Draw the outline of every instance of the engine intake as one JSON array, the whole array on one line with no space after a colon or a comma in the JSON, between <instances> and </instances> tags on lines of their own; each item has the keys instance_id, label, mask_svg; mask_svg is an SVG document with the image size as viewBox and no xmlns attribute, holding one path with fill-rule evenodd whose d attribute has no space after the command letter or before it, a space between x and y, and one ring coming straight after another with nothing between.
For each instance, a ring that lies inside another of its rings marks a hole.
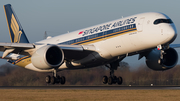
<instances>
[{"instance_id":1,"label":"engine intake","mask_svg":"<svg viewBox=\"0 0 180 101\"><path fill-rule=\"evenodd\" d=\"M36 52L32 55L31 60L32 63L36 68L41 69L50 69L59 67L64 61L64 54L62 50L62 49L55 45L48 45L46 46L39 48L41 49L36 50Z\"/></svg>"},{"instance_id":2,"label":"engine intake","mask_svg":"<svg viewBox=\"0 0 180 101\"><path fill-rule=\"evenodd\" d=\"M171 48L170 48L166 50L164 50L164 54L162 54L163 55L163 59L159 58L161 57L161 51L162 50L159 50L155 49L150 52L146 55L146 63L148 67L154 70L166 70L174 67L177 63L178 59L178 55L175 49Z\"/></svg>"}]
</instances>

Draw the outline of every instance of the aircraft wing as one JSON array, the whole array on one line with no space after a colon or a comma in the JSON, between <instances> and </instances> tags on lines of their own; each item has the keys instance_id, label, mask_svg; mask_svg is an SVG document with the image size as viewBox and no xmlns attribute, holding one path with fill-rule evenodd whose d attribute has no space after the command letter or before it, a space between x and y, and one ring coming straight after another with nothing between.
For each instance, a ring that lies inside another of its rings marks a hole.
<instances>
[{"instance_id":1,"label":"aircraft wing","mask_svg":"<svg viewBox=\"0 0 180 101\"><path fill-rule=\"evenodd\" d=\"M23 55L32 55L33 52L36 51L36 46L37 48L39 44L40 45L46 46L42 44L23 43L0 43L0 51L4 52L2 57L1 55L0 58L8 59L12 59L9 57L5 57L11 53L13 53ZM76 59L80 59L82 56L86 56L90 53L95 51L95 47L92 45L57 45L59 47L63 50L64 54L66 59L71 59L69 60ZM56 44L46 44L49 45L54 45Z\"/></svg>"},{"instance_id":2,"label":"aircraft wing","mask_svg":"<svg viewBox=\"0 0 180 101\"><path fill-rule=\"evenodd\" d=\"M30 43L0 43L0 51L4 51L5 49L16 48L27 49L31 49L36 47L32 44Z\"/></svg>"},{"instance_id":3,"label":"aircraft wing","mask_svg":"<svg viewBox=\"0 0 180 101\"><path fill-rule=\"evenodd\" d=\"M86 50L90 51L94 51L95 49L96 48L92 45L58 45L61 49L65 50L69 50L80 51Z\"/></svg>"},{"instance_id":4,"label":"aircraft wing","mask_svg":"<svg viewBox=\"0 0 180 101\"><path fill-rule=\"evenodd\" d=\"M71 60L69 61L74 60L78 60L83 58L86 57L93 52L97 51L96 50L96 48L92 45L57 45L63 50L64 54L66 60Z\"/></svg>"},{"instance_id":5,"label":"aircraft wing","mask_svg":"<svg viewBox=\"0 0 180 101\"><path fill-rule=\"evenodd\" d=\"M170 47L173 48L180 48L180 44L170 44Z\"/></svg>"}]
</instances>

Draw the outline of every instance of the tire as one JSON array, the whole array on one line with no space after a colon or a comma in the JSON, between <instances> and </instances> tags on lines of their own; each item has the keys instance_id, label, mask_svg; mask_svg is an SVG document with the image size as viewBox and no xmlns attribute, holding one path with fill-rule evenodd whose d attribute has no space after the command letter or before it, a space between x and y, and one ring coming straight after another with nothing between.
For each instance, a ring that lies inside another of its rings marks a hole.
<instances>
[{"instance_id":1,"label":"tire","mask_svg":"<svg viewBox=\"0 0 180 101\"><path fill-rule=\"evenodd\" d=\"M108 80L108 77L107 76L103 76L103 82L102 80L103 84L107 84Z\"/></svg>"},{"instance_id":2,"label":"tire","mask_svg":"<svg viewBox=\"0 0 180 101\"><path fill-rule=\"evenodd\" d=\"M108 79L108 84L111 85L112 85L113 81L113 79L114 78L110 77Z\"/></svg>"},{"instance_id":3,"label":"tire","mask_svg":"<svg viewBox=\"0 0 180 101\"><path fill-rule=\"evenodd\" d=\"M62 76L60 81L62 85L65 84L66 80L64 76Z\"/></svg>"},{"instance_id":4,"label":"tire","mask_svg":"<svg viewBox=\"0 0 180 101\"><path fill-rule=\"evenodd\" d=\"M51 78L51 84L55 84L55 81L56 79L53 75Z\"/></svg>"},{"instance_id":5,"label":"tire","mask_svg":"<svg viewBox=\"0 0 180 101\"><path fill-rule=\"evenodd\" d=\"M117 80L118 85L120 85L124 82L123 81L122 77L118 77Z\"/></svg>"},{"instance_id":6,"label":"tire","mask_svg":"<svg viewBox=\"0 0 180 101\"><path fill-rule=\"evenodd\" d=\"M46 76L45 81L46 83L50 83L51 82L51 78L48 74L48 76Z\"/></svg>"}]
</instances>

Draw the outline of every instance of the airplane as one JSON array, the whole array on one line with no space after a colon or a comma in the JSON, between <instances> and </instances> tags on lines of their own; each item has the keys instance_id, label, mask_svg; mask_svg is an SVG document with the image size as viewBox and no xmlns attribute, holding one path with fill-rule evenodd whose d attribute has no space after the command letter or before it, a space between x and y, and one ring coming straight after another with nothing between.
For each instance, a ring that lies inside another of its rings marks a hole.
<instances>
[{"instance_id":1,"label":"airplane","mask_svg":"<svg viewBox=\"0 0 180 101\"><path fill-rule=\"evenodd\" d=\"M170 69L177 65L178 58L178 54L174 48L180 47L180 44L170 44L175 40L177 36L177 31L175 25L170 18L166 15L162 13L156 12L148 12L134 15L103 23L98 25L93 26L75 31L63 34L33 43L29 43L28 39L11 5L12 4L7 4L3 6L4 8L5 14L10 35L11 43L0 43L0 49L3 53L1 57L2 59L6 59L9 63L35 71L40 72L51 72L52 76L48 75L45 79L45 83L56 84L65 84L66 80L64 76L59 76L57 72L65 70L83 69L95 67L104 65L110 69L110 75L102 77L103 83L111 85L113 84L117 84L121 85L123 83L123 79L121 76L117 77L114 75L114 71L118 68L120 62L126 57L139 54L139 59L145 57L147 66L151 69L158 71L162 71Z\"/></svg>"}]
</instances>

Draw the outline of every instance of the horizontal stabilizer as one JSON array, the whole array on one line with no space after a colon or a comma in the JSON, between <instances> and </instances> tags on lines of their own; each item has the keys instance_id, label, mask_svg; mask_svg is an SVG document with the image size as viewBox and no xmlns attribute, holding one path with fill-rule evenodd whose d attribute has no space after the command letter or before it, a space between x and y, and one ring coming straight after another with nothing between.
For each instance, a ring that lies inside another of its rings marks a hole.
<instances>
[{"instance_id":1,"label":"horizontal stabilizer","mask_svg":"<svg viewBox=\"0 0 180 101\"><path fill-rule=\"evenodd\" d=\"M173 48L179 48L180 46L180 44L170 44L170 47Z\"/></svg>"}]
</instances>

